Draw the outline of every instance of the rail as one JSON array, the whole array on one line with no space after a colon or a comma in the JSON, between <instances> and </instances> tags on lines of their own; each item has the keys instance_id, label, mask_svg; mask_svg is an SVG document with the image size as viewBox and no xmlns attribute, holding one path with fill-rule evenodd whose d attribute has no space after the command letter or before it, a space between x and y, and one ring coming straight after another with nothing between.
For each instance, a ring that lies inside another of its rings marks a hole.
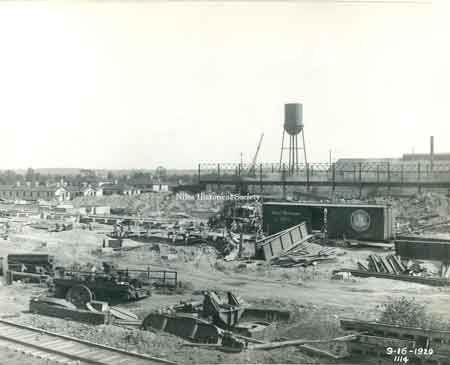
<instances>
[{"instance_id":1,"label":"rail","mask_svg":"<svg viewBox=\"0 0 450 365\"><path fill-rule=\"evenodd\" d=\"M199 183L234 184L238 183L245 184L277 184L330 185L334 186L363 184L372 185L409 185L413 186L422 185L430 185L450 187L450 162L442 161L429 162L425 161L377 162L339 162L332 163L315 163L299 164L293 169L284 164L272 163L261 163L253 169L251 164L231 163L199 163L197 174Z\"/></svg>"},{"instance_id":2,"label":"rail","mask_svg":"<svg viewBox=\"0 0 450 365\"><path fill-rule=\"evenodd\" d=\"M16 323L2 319L0 319L0 345L49 360L69 364L82 363L102 365L116 365L127 363L135 365L168 364L176 365L176 363L168 360L128 351L113 347L56 333L41 329Z\"/></svg>"}]
</instances>

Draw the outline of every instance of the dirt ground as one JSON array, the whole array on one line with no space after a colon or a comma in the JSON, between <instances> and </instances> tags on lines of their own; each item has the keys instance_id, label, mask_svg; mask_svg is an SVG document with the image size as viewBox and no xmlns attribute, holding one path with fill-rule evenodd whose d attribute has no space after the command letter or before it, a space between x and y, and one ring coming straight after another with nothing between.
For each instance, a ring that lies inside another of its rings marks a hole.
<instances>
[{"instance_id":1,"label":"dirt ground","mask_svg":"<svg viewBox=\"0 0 450 365\"><path fill-rule=\"evenodd\" d=\"M277 323L274 339L329 338L343 334L339 328L339 319L346 317L375 321L380 315L383 305L392 298L407 297L425 305L430 312L446 320L450 320L448 305L450 298L450 289L376 278L352 278L348 280L331 280L331 272L337 268L355 268L358 261L364 262L369 254L388 255L393 251L349 248L336 248L337 262L324 262L310 268L276 268L263 263L226 262L216 259L213 248L205 247L176 247L177 253L169 260L162 260L157 252L150 249L150 245L139 249L119 254L98 254L106 232L112 228L107 226L97 226L93 232L76 227L73 231L48 233L22 225L9 239L0 242L0 257L12 252L47 252L55 256L57 265L67 266L76 262L82 264L90 262L99 265L104 261L113 261L119 268L142 269L149 267L153 270L161 269L176 270L185 290L178 290L176 294L155 293L143 300L122 305L134 312L142 319L153 310L179 303L183 300L203 298L198 295L203 289L214 289L220 292L231 291L254 306L287 309L294 313L293 319L286 323ZM109 326L91 326L65 320L34 315L27 313L29 298L46 292L46 286L15 283L11 286L0 285L0 316L13 315L15 321L112 345L161 357L184 364L255 363L303 363L308 364L333 363L333 360L308 356L295 347L266 351L247 351L237 354L184 346L184 340L170 335ZM26 360L20 362L20 355L0 350L1 361L8 359L8 364L22 363L27 364ZM434 237L450 238L449 230L441 227ZM429 272L438 272L438 263L426 263Z\"/></svg>"}]
</instances>

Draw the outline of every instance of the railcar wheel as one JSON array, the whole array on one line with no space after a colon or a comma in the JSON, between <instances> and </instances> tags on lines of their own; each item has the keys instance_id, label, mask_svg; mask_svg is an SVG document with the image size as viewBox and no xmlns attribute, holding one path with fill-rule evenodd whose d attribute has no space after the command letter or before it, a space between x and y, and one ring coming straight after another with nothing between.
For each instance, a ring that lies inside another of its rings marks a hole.
<instances>
[{"instance_id":1,"label":"railcar wheel","mask_svg":"<svg viewBox=\"0 0 450 365\"><path fill-rule=\"evenodd\" d=\"M76 285L72 287L71 287L67 293L66 296L66 300L67 300L73 304L78 308L81 309L85 309L87 303L92 301L94 298L93 294L89 288L83 285Z\"/></svg>"}]
</instances>

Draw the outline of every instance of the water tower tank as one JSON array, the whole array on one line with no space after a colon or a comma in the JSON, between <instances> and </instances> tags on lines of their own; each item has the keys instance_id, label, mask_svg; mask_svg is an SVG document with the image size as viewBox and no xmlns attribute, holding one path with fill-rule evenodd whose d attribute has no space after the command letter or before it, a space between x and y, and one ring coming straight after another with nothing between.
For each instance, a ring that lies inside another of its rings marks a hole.
<instances>
[{"instance_id":1,"label":"water tower tank","mask_svg":"<svg viewBox=\"0 0 450 365\"><path fill-rule=\"evenodd\" d=\"M302 104L298 103L292 103L288 104L285 104L285 117L284 128L287 133L291 135L296 135L301 132L304 126L302 118Z\"/></svg>"}]
</instances>

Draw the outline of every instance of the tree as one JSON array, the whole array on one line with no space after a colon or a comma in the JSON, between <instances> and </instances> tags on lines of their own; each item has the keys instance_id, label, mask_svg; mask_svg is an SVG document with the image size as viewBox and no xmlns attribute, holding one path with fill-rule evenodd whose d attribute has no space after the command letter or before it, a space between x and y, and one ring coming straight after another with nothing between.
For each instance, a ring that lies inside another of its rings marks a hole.
<instances>
[{"instance_id":1,"label":"tree","mask_svg":"<svg viewBox=\"0 0 450 365\"><path fill-rule=\"evenodd\" d=\"M29 168L28 168L26 173L25 176L25 180L28 181L33 181L35 178L35 172L31 167Z\"/></svg>"},{"instance_id":2,"label":"tree","mask_svg":"<svg viewBox=\"0 0 450 365\"><path fill-rule=\"evenodd\" d=\"M401 298L391 299L388 303L384 305L383 311L381 315L380 322L385 323L408 327L433 329L448 330L450 326L449 322L442 319L428 311L426 306L419 303L413 298L409 299L402 296Z\"/></svg>"},{"instance_id":3,"label":"tree","mask_svg":"<svg viewBox=\"0 0 450 365\"><path fill-rule=\"evenodd\" d=\"M22 176L17 174L15 171L11 170L7 170L2 173L1 174L2 178L2 182L7 185L12 185L19 181L23 180L23 178Z\"/></svg>"}]
</instances>

